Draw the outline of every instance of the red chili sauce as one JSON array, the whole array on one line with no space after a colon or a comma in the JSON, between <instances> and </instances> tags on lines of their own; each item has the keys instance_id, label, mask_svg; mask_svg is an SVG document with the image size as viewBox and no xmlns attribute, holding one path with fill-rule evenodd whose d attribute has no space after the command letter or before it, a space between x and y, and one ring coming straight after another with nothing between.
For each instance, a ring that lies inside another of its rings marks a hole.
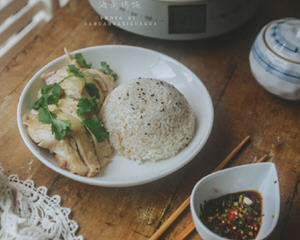
<instances>
[{"instance_id":1,"label":"red chili sauce","mask_svg":"<svg viewBox=\"0 0 300 240\"><path fill-rule=\"evenodd\" d=\"M259 231L261 225L262 217L262 198L261 194L255 191L242 191L244 192L231 193L218 198L207 201L200 205L200 219L210 230L219 235L231 239L237 239L241 240L248 239L255 239Z\"/></svg>"}]
</instances>

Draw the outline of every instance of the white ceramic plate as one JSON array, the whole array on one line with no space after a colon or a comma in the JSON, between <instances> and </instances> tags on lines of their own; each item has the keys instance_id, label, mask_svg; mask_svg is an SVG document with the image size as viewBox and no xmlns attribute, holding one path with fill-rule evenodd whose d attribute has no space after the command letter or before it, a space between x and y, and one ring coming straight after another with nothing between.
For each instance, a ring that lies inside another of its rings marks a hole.
<instances>
[{"instance_id":1,"label":"white ceramic plate","mask_svg":"<svg viewBox=\"0 0 300 240\"><path fill-rule=\"evenodd\" d=\"M44 84L40 78L40 74L57 69L67 64L67 60L64 55L54 60L45 66L35 74L23 90L19 101L17 113L18 126L22 137L26 145L37 158L50 168L59 173L77 181L89 184L112 187L122 187L138 185L154 181L170 174L181 168L194 158L196 154L200 151L206 142L211 132L213 121L213 107L211 99L207 90L198 77L182 64L175 60L158 52L138 47L119 45L105 45L86 48L75 51L72 53L81 52L86 59L88 63L92 63L94 68L100 67L100 61L105 61L119 74L119 84L141 77L154 78L163 80L172 84L180 91L184 94L197 116L197 126L195 135L190 144L175 157L157 162L150 162L141 165L116 154L112 157L112 161L100 175L92 178L84 177L75 175L66 170L58 167L54 157L46 151L36 146L27 135L22 123L22 115L31 110L39 90Z\"/></svg>"}]
</instances>

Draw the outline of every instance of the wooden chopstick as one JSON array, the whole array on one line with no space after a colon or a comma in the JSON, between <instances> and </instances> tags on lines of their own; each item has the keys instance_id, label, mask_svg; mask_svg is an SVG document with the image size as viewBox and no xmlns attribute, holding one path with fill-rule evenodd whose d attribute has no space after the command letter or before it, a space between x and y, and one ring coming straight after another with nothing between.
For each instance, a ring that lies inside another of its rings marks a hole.
<instances>
[{"instance_id":1,"label":"wooden chopstick","mask_svg":"<svg viewBox=\"0 0 300 240\"><path fill-rule=\"evenodd\" d=\"M177 236L175 240L181 240L186 238L195 228L194 222L192 220L191 223L178 235ZM202 240L202 239L199 235L200 239L201 240Z\"/></svg>"},{"instance_id":2,"label":"wooden chopstick","mask_svg":"<svg viewBox=\"0 0 300 240\"><path fill-rule=\"evenodd\" d=\"M175 211L160 227L151 237L149 240L157 240L167 229L177 218L189 205L190 203L190 195ZM228 163L242 148L249 140L250 138L250 136L246 136L237 147L233 149L233 150L217 167L214 171L216 171L220 170L225 167Z\"/></svg>"},{"instance_id":3,"label":"wooden chopstick","mask_svg":"<svg viewBox=\"0 0 300 240\"><path fill-rule=\"evenodd\" d=\"M182 240L186 238L195 228L195 226L193 222L192 222L178 235L177 236L175 239L176 240ZM261 158L254 162L256 163L260 163L265 161L266 159L267 161L268 155L266 154L261 157ZM201 236L200 239L202 240Z\"/></svg>"},{"instance_id":4,"label":"wooden chopstick","mask_svg":"<svg viewBox=\"0 0 300 240\"><path fill-rule=\"evenodd\" d=\"M246 136L248 137L245 137L242 141L228 156L217 166L213 172L219 171L220 170L224 168L229 162L241 149L250 139L250 136Z\"/></svg>"},{"instance_id":5,"label":"wooden chopstick","mask_svg":"<svg viewBox=\"0 0 300 240\"><path fill-rule=\"evenodd\" d=\"M267 160L269 156L266 154L264 155L259 159L254 163L259 163L263 162Z\"/></svg>"}]
</instances>

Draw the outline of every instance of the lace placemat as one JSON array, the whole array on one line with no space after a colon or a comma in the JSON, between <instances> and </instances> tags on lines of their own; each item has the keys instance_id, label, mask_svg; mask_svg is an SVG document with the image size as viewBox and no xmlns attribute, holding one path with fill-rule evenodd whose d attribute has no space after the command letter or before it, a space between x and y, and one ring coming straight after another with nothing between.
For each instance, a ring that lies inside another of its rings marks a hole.
<instances>
[{"instance_id":1,"label":"lace placemat","mask_svg":"<svg viewBox=\"0 0 300 240\"><path fill-rule=\"evenodd\" d=\"M43 186L35 188L33 180L21 181L17 175L11 175L8 177L5 176L0 167L0 239L13 240L83 240L83 236L76 236L76 232L78 229L78 224L73 220L69 219L69 215L71 211L69 208L65 208L60 206L61 198L57 194L51 197L47 195L47 188Z\"/></svg>"}]
</instances>

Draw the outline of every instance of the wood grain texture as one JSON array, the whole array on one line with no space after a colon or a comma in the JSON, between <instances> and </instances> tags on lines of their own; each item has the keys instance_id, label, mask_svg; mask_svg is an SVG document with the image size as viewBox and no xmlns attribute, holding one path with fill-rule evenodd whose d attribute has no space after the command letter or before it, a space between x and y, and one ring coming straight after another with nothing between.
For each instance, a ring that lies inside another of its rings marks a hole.
<instances>
[{"instance_id":1,"label":"wood grain texture","mask_svg":"<svg viewBox=\"0 0 300 240\"><path fill-rule=\"evenodd\" d=\"M134 35L114 27L98 26L99 18L86 1L74 0L58 11L50 22L5 66L1 69L0 76L1 85L0 92L0 162L6 172L18 174L22 179L32 178L37 184L48 186L50 194L58 194L62 196L63 205L72 209L73 217L80 225L80 232L87 240L102 239L143 240L149 238L153 233L190 194L193 186L198 180L214 169L244 136L251 135L251 143L231 165L253 162L256 158L268 153L278 169L281 194L281 207L279 223L269 240L292 239L300 235L299 220L300 195L299 191L300 153L300 119L299 102L288 102L271 95L262 89L253 78L249 69L248 54L256 35L264 24L272 20L288 16L300 18L300 5L298 0L265 0L255 18L242 27L231 33L211 39L187 42L173 42L152 39ZM215 121L211 137L204 148L191 163L177 172L161 180L143 186L121 189L95 187L79 183L57 174L40 163L26 148L19 135L16 123L16 111L18 99L24 86L37 70L50 61L63 54L63 47L73 50L90 46L105 44L123 44L140 46L156 50L171 56L185 64L204 82L212 96L215 109ZM188 209L161 238L171 240L192 221ZM194 231L187 239L200 240Z\"/></svg>"}]
</instances>

